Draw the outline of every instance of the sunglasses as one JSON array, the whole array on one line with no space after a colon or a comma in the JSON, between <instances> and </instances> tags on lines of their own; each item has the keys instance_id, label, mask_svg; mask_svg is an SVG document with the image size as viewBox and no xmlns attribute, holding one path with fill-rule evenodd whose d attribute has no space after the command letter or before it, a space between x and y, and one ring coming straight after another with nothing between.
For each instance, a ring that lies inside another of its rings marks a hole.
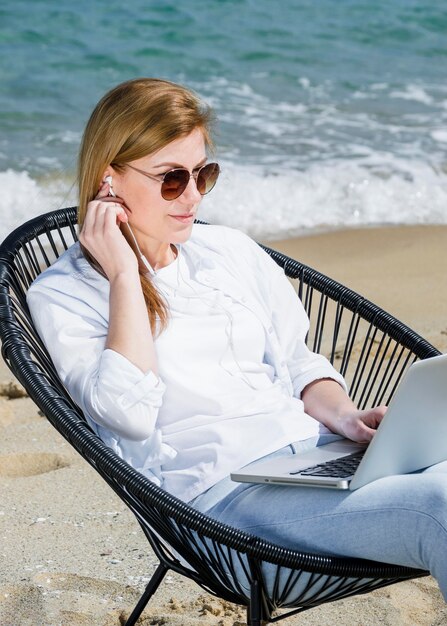
<instances>
[{"instance_id":1,"label":"sunglasses","mask_svg":"<svg viewBox=\"0 0 447 626\"><path fill-rule=\"evenodd\" d=\"M126 164L129 168L155 181L161 183L161 194L164 199L170 201L174 200L183 194L192 176L196 183L197 189L202 196L210 192L214 187L220 173L220 166L216 163L208 163L192 173L184 168L175 168L165 173L162 178L152 175L129 164Z\"/></svg>"}]
</instances>

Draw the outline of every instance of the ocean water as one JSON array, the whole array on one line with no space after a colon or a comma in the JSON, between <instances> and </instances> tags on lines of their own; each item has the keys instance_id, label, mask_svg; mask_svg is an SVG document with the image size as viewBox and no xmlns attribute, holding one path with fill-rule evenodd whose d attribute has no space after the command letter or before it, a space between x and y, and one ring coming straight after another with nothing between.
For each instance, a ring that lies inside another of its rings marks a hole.
<instances>
[{"instance_id":1,"label":"ocean water","mask_svg":"<svg viewBox=\"0 0 447 626\"><path fill-rule=\"evenodd\" d=\"M203 202L200 217L213 222L236 226L259 238L280 238L321 229L401 223L447 223L447 5L444 0L390 0L386 3L355 0L184 0L180 2L140 0L119 1L3 0L0 6L0 239L27 217L76 202L75 170L78 147L84 124L97 100L113 85L136 76L158 76L189 85L213 106L219 120L216 139L217 157L224 170L217 186Z\"/></svg>"}]
</instances>

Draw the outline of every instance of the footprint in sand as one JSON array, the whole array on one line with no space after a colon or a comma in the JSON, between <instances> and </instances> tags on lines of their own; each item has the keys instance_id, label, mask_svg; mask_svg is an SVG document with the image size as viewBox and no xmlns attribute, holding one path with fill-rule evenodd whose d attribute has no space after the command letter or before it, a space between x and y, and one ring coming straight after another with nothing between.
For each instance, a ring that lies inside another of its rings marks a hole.
<instances>
[{"instance_id":1,"label":"footprint in sand","mask_svg":"<svg viewBox=\"0 0 447 626\"><path fill-rule=\"evenodd\" d=\"M19 624L22 626L34 626L38 623L45 623L45 613L42 596L40 591L35 585L25 584L19 584L0 587L0 623L3 626L16 626Z\"/></svg>"},{"instance_id":2,"label":"footprint in sand","mask_svg":"<svg viewBox=\"0 0 447 626\"><path fill-rule=\"evenodd\" d=\"M60 573L40 572L32 577L32 581L37 587L45 598L45 609L48 615L52 615L52 620L44 623L61 626L120 626L119 616L116 612L116 606L135 606L141 594L137 589L112 581L69 573Z\"/></svg>"},{"instance_id":3,"label":"footprint in sand","mask_svg":"<svg viewBox=\"0 0 447 626\"><path fill-rule=\"evenodd\" d=\"M60 592L75 592L80 594L85 593L100 597L112 597L119 596L123 597L127 594L130 601L135 600L136 601L139 597L138 591L130 587L126 587L122 584L112 581L69 573L55 573L41 572L33 576L33 583L50 591L58 590Z\"/></svg>"},{"instance_id":4,"label":"footprint in sand","mask_svg":"<svg viewBox=\"0 0 447 626\"><path fill-rule=\"evenodd\" d=\"M58 616L63 626L84 626L84 624L103 626L123 626L141 595L141 590L113 581L68 573L39 572L33 576L32 583L40 589L47 599L46 611ZM182 601L172 597L160 605L155 598L146 609L138 622L140 626L246 626L245 612L243 608L225 601L203 594L189 601Z\"/></svg>"},{"instance_id":5,"label":"footprint in sand","mask_svg":"<svg viewBox=\"0 0 447 626\"><path fill-rule=\"evenodd\" d=\"M0 456L0 477L4 477L15 478L33 476L49 472L66 467L70 465L69 461L64 457L55 453L20 453Z\"/></svg>"}]
</instances>

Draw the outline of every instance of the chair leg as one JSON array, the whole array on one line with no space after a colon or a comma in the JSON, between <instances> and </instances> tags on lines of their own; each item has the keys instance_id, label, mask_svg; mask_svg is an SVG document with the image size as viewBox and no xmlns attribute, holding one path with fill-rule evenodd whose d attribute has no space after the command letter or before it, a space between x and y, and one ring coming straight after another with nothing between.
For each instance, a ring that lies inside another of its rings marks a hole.
<instances>
[{"instance_id":1,"label":"chair leg","mask_svg":"<svg viewBox=\"0 0 447 626\"><path fill-rule=\"evenodd\" d=\"M247 622L248 626L262 626L262 601L261 594L258 581L254 580L251 584L251 594L249 607L247 609Z\"/></svg>"},{"instance_id":2,"label":"chair leg","mask_svg":"<svg viewBox=\"0 0 447 626\"><path fill-rule=\"evenodd\" d=\"M125 626L134 626L152 596L158 588L168 570L168 568L162 563L160 563L149 582L143 594L125 624Z\"/></svg>"}]
</instances>

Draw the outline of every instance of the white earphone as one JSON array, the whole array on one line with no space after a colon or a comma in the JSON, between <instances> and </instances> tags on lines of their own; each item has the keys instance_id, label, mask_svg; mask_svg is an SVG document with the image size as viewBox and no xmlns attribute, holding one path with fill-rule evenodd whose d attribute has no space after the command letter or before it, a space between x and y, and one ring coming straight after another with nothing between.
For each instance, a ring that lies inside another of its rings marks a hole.
<instances>
[{"instance_id":1,"label":"white earphone","mask_svg":"<svg viewBox=\"0 0 447 626\"><path fill-rule=\"evenodd\" d=\"M108 195L112 197L116 197L116 195L113 189L113 180L111 175L105 177L104 182L108 183L109 187L109 190Z\"/></svg>"},{"instance_id":2,"label":"white earphone","mask_svg":"<svg viewBox=\"0 0 447 626\"><path fill-rule=\"evenodd\" d=\"M156 274L156 273L146 258L142 253L139 247L138 243L130 226L127 221L126 224L132 237L140 258L143 264L152 276ZM113 189L113 180L111 175L105 177L104 182L107 182L109 186L109 190L108 195L111 197L116 197L116 194Z\"/></svg>"}]
</instances>

